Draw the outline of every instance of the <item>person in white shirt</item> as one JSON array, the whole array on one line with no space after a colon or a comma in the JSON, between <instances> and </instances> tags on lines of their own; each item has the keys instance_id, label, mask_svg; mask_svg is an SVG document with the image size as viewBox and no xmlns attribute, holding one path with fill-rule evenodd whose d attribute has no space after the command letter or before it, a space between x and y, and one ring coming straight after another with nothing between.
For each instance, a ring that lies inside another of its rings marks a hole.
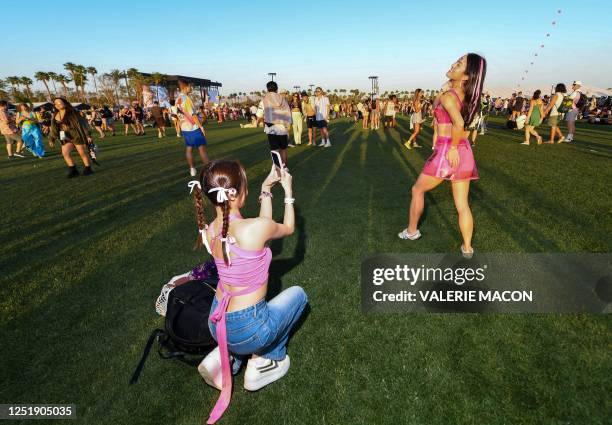
<instances>
[{"instance_id":1,"label":"person in white shirt","mask_svg":"<svg viewBox=\"0 0 612 425\"><path fill-rule=\"evenodd\" d=\"M315 90L314 106L316 114L316 120L317 128L320 129L322 140L318 146L323 147L332 147L329 139L328 124L329 115L330 107L330 102L327 96L325 96L321 87L317 87Z\"/></svg>"},{"instance_id":2,"label":"person in white shirt","mask_svg":"<svg viewBox=\"0 0 612 425\"><path fill-rule=\"evenodd\" d=\"M573 102L572 107L566 114L565 119L567 124L568 130L568 134L566 138L565 137L565 142L572 142L575 131L575 122L578 116L579 112L578 103L580 100L582 92L581 91L582 82L578 80L573 82L572 87L573 92L571 93L569 97Z\"/></svg>"},{"instance_id":3,"label":"person in white shirt","mask_svg":"<svg viewBox=\"0 0 612 425\"><path fill-rule=\"evenodd\" d=\"M291 110L286 99L278 93L278 86L276 82L271 81L266 84L267 92L261 101L256 114L258 118L263 119L264 123L264 131L267 135L270 148L271 151L276 151L280 154L283 164L287 164L288 131L292 123Z\"/></svg>"}]
</instances>

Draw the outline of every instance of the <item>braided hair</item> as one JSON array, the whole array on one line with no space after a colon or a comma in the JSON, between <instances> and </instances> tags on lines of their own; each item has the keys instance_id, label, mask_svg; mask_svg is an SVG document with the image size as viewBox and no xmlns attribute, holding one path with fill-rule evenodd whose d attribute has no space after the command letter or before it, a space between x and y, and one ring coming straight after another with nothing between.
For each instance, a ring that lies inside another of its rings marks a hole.
<instances>
[{"instance_id":1,"label":"braided hair","mask_svg":"<svg viewBox=\"0 0 612 425\"><path fill-rule=\"evenodd\" d=\"M229 221L230 203L228 199L219 203L216 192L209 192L213 188L234 189L237 197L246 192L247 184L246 174L243 166L239 161L225 160L216 160L208 163L202 170L199 176L199 181L202 189L196 187L194 191L194 198L196 209L196 218L199 232L201 236L196 244L197 247L201 247L203 241L205 226L204 204L202 192L206 195L210 202L215 206L221 207L223 211L221 237L223 240L222 251L225 264L229 264L226 247L229 228Z\"/></svg>"}]
</instances>

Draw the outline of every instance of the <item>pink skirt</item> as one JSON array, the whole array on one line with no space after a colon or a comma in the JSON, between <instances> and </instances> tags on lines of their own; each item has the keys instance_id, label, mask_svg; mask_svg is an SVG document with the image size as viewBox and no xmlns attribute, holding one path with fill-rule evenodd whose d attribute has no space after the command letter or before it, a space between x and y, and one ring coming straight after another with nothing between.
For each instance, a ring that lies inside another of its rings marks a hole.
<instances>
[{"instance_id":1,"label":"pink skirt","mask_svg":"<svg viewBox=\"0 0 612 425\"><path fill-rule=\"evenodd\" d=\"M457 147L459 155L459 165L453 169L446 158L446 155L451 145L451 137L438 137L433 154L429 157L424 166L422 174L442 179L454 181L465 180L475 180L479 178L477 169L470 143L467 139L461 139Z\"/></svg>"}]
</instances>

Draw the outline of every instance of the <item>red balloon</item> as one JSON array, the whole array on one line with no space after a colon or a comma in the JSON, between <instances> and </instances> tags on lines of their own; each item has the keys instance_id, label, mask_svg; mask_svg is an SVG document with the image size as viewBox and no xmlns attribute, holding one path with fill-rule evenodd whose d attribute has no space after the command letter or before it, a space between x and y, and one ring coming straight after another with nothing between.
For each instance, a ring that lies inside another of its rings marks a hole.
<instances>
[{"instance_id":1,"label":"red balloon","mask_svg":"<svg viewBox=\"0 0 612 425\"><path fill-rule=\"evenodd\" d=\"M550 33L548 33L547 32L546 37L549 37L550 35Z\"/></svg>"},{"instance_id":2,"label":"red balloon","mask_svg":"<svg viewBox=\"0 0 612 425\"><path fill-rule=\"evenodd\" d=\"M544 48L544 44L540 44L542 45L539 47Z\"/></svg>"},{"instance_id":3,"label":"red balloon","mask_svg":"<svg viewBox=\"0 0 612 425\"><path fill-rule=\"evenodd\" d=\"M556 21L552 21L552 24L553 26L556 25Z\"/></svg>"}]
</instances>

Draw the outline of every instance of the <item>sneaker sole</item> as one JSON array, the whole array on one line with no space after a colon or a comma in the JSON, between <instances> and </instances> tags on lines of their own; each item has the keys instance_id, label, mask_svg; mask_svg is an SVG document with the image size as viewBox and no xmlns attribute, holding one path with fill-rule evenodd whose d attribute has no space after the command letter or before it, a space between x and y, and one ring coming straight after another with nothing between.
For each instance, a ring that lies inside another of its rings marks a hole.
<instances>
[{"instance_id":1,"label":"sneaker sole","mask_svg":"<svg viewBox=\"0 0 612 425\"><path fill-rule=\"evenodd\" d=\"M275 362L280 369L278 373L269 376L262 379L259 379L253 382L249 382L245 373L244 388L249 391L257 391L266 386L280 379L286 375L288 371L290 366L290 361L288 356L287 361L282 366L279 362Z\"/></svg>"}]
</instances>

